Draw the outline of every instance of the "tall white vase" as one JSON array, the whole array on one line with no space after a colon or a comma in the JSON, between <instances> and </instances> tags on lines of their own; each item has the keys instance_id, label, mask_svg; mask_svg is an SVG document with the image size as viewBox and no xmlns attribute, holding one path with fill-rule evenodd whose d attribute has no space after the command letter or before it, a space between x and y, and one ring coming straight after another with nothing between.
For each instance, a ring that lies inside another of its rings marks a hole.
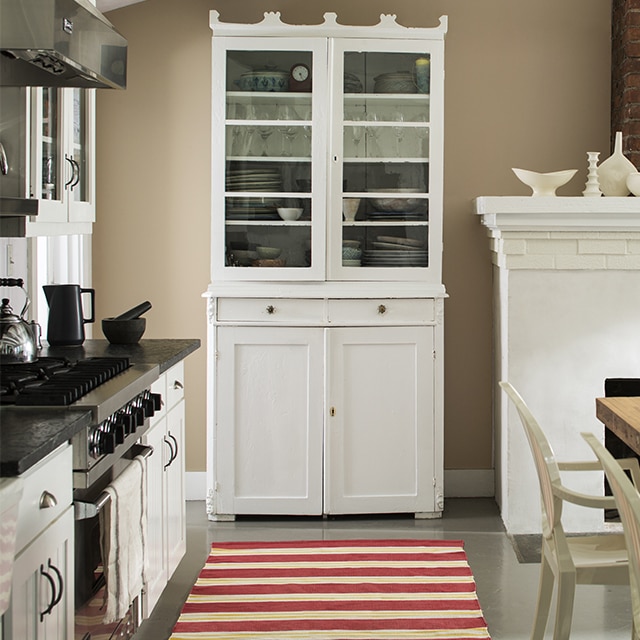
<instances>
[{"instance_id":1,"label":"tall white vase","mask_svg":"<svg viewBox=\"0 0 640 640\"><path fill-rule=\"evenodd\" d=\"M598 177L600 189L605 196L619 196L623 197L628 196L630 192L626 184L626 179L629 174L636 172L636 168L624 155L622 151L622 131L616 132L614 150L613 154L598 166Z\"/></svg>"}]
</instances>

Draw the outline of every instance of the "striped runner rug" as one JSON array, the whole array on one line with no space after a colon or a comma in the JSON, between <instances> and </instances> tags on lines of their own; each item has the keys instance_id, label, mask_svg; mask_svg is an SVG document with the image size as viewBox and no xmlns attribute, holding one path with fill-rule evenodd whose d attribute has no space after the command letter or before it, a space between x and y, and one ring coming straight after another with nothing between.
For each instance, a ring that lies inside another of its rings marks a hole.
<instances>
[{"instance_id":1,"label":"striped runner rug","mask_svg":"<svg viewBox=\"0 0 640 640\"><path fill-rule=\"evenodd\" d=\"M466 640L491 639L476 594L474 581L461 540L370 540L214 543L209 556L184 606L173 631L172 640L234 639L238 638L307 639L447 639Z\"/></svg>"}]
</instances>

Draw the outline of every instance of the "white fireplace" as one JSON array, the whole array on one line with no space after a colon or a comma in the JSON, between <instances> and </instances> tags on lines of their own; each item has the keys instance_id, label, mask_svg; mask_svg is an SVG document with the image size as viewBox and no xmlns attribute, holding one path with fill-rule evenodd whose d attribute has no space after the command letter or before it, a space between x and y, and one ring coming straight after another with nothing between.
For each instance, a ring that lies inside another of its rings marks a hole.
<instances>
[{"instance_id":1,"label":"white fireplace","mask_svg":"<svg viewBox=\"0 0 640 640\"><path fill-rule=\"evenodd\" d=\"M538 484L529 448L516 412L496 383L508 379L519 391L545 431L559 460L594 459L579 433L587 430L603 437L604 427L595 416L595 398L604 396L604 380L608 377L640 377L640 198L542 197L477 197L473 207L488 231L493 265L494 341L494 442L496 477L496 496L507 532L514 534L541 532ZM591 510L575 507L566 509L565 527L569 531L596 531L603 528L602 518ZM565 476L568 485L587 492L602 492L602 477L573 472Z\"/></svg>"}]
</instances>

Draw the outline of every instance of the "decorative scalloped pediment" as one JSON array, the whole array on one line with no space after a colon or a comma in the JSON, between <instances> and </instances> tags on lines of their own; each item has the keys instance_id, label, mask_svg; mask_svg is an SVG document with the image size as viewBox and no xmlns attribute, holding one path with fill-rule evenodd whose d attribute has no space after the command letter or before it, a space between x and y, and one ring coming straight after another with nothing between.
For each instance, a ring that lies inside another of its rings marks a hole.
<instances>
[{"instance_id":1,"label":"decorative scalloped pediment","mask_svg":"<svg viewBox=\"0 0 640 640\"><path fill-rule=\"evenodd\" d=\"M331 36L364 36L375 37L376 32L387 37L443 38L448 28L448 16L440 16L438 27L408 27L398 24L396 14L381 14L378 24L369 26L340 24L336 12L325 12L323 24L307 25L296 25L283 22L279 11L265 12L262 21L255 23L226 23L221 21L219 12L215 10L210 10L210 26L214 32L218 32L228 35L240 35L247 34L250 30L254 35L256 27L260 28L261 35L281 35L298 36L302 35Z\"/></svg>"}]
</instances>

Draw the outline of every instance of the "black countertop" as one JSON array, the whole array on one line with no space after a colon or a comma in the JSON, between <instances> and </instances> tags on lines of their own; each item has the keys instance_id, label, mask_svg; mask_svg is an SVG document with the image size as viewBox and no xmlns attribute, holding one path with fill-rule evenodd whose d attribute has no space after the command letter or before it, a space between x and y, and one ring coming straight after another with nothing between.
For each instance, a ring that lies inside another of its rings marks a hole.
<instances>
[{"instance_id":1,"label":"black countertop","mask_svg":"<svg viewBox=\"0 0 640 640\"><path fill-rule=\"evenodd\" d=\"M74 434L90 424L92 414L84 409L53 407L25 407L3 406L0 410L0 477L12 477L23 473L63 443L71 439ZM128 356L133 364L159 364L160 375L200 347L200 339L145 339L134 345L112 345L105 340L86 340L81 347L46 347L40 352L41 356L64 356L72 360L98 356Z\"/></svg>"}]
</instances>

